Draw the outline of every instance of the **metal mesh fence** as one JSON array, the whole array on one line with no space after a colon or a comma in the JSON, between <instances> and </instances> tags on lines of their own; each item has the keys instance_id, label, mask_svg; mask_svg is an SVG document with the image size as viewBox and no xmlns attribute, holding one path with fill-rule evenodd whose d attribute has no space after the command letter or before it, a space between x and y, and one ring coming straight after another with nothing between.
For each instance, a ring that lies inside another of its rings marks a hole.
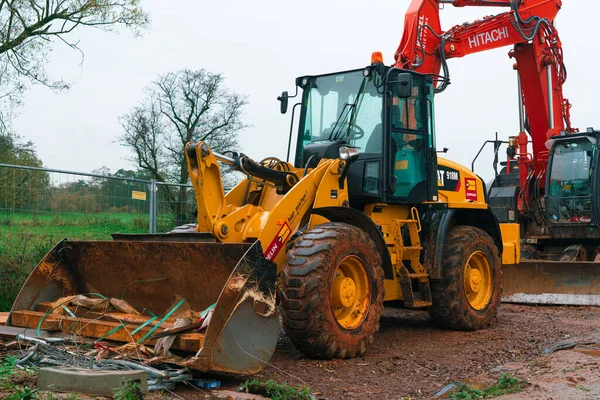
<instances>
[{"instance_id":1,"label":"metal mesh fence","mask_svg":"<svg viewBox=\"0 0 600 400\"><path fill-rule=\"evenodd\" d=\"M165 232L173 228L173 227L195 222L197 217L197 209L193 187L189 186L177 185L161 183L157 183L157 194L156 198L157 210L156 214L157 216L156 230L159 232Z\"/></svg>"},{"instance_id":2,"label":"metal mesh fence","mask_svg":"<svg viewBox=\"0 0 600 400\"><path fill-rule=\"evenodd\" d=\"M21 284L31 270L56 243L65 238L82 240L106 240L111 238L111 233L165 233L177 226L196 221L196 211L194 194L192 186L166 184L120 176L107 176L77 172L0 164L0 311L8 308Z\"/></svg>"}]
</instances>

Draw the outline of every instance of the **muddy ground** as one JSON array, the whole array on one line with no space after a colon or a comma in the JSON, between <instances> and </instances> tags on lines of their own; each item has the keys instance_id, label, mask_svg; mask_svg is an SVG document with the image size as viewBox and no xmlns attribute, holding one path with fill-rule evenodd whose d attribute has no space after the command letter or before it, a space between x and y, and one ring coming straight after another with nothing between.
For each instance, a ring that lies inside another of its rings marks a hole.
<instances>
[{"instance_id":1,"label":"muddy ground","mask_svg":"<svg viewBox=\"0 0 600 400\"><path fill-rule=\"evenodd\" d=\"M283 333L275 354L269 366L257 378L261 380L271 379L293 385L308 386L318 399L413 399L430 398L439 390L451 382L464 381L482 385L492 383L503 373L509 373L528 382L521 393L501 397L504 399L600 399L600 345L591 351L560 350L552 354L543 354L544 350L560 342L600 343L600 307L563 307L506 305L501 306L497 323L491 329L474 332L462 332L442 330L433 325L427 312L387 308L381 323L381 328L364 358L327 361L308 359L295 349ZM172 396L168 393L152 394L149 399L169 398L203 399L211 397L208 391L183 387ZM223 379L224 389L235 389L244 379Z\"/></svg>"},{"instance_id":2,"label":"muddy ground","mask_svg":"<svg viewBox=\"0 0 600 400\"><path fill-rule=\"evenodd\" d=\"M364 358L349 360L319 361L306 358L296 350L286 337L282 337L270 366L260 375L260 379L268 379L309 386L318 397L330 399L372 399L429 398L447 384L473 377L495 379L506 370L522 377L532 384L524 391L528 396L519 398L593 398L600 399L600 358L571 351L560 351L550 355L543 355L543 350L561 341L588 342L600 342L600 308L577 307L522 306L503 304L497 322L491 329L473 332L461 332L438 329L432 323L427 312L387 308L381 323L381 328ZM551 395L562 386L568 395ZM550 383L540 385L539 378L549 379ZM575 388L572 394L567 388Z\"/></svg>"}]
</instances>

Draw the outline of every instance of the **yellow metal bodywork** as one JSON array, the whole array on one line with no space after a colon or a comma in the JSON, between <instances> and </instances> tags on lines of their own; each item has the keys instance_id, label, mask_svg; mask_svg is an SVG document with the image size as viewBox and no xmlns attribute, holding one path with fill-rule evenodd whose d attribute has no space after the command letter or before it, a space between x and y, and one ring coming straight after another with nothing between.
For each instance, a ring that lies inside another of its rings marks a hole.
<instances>
[{"instance_id":1,"label":"yellow metal bodywork","mask_svg":"<svg viewBox=\"0 0 600 400\"><path fill-rule=\"evenodd\" d=\"M449 208L487 209L488 206L485 200L485 193L482 181L477 175L468 169L461 165L452 161L442 158L438 158L438 168L444 167L458 172L458 184L455 190L443 190L442 180L450 177L446 176L441 177L438 171L438 202L447 203Z\"/></svg>"},{"instance_id":2,"label":"yellow metal bodywork","mask_svg":"<svg viewBox=\"0 0 600 400\"><path fill-rule=\"evenodd\" d=\"M387 204L368 204L365 209L365 213L376 225L380 226L381 232L389 250L393 271L393 279L384 279L384 286L385 292L384 301L404 299L400 283L402 273L408 273L420 281L427 281L428 275L419 260L422 249L419 236L420 222L416 208L405 205ZM410 243L405 243L400 232L404 226L408 228ZM411 271L408 271L404 261L410 261Z\"/></svg>"},{"instance_id":3,"label":"yellow metal bodywork","mask_svg":"<svg viewBox=\"0 0 600 400\"><path fill-rule=\"evenodd\" d=\"M500 223L500 229L503 243L502 264L509 265L515 265L520 263L520 225L512 223Z\"/></svg>"},{"instance_id":4,"label":"yellow metal bodywork","mask_svg":"<svg viewBox=\"0 0 600 400\"><path fill-rule=\"evenodd\" d=\"M473 172L461 165L452 161L442 158L438 158L438 167L445 167L458 172L460 182L454 191L438 189L438 202L447 203L449 208L460 209L484 210L488 209L488 205L485 200L485 193L483 184L480 178ZM518 224L506 223L508 224L499 224L503 243L503 252L501 258L502 264L516 264L520 262L520 228ZM438 186L442 185L439 178ZM467 183L473 185L467 188Z\"/></svg>"},{"instance_id":5,"label":"yellow metal bodywork","mask_svg":"<svg viewBox=\"0 0 600 400\"><path fill-rule=\"evenodd\" d=\"M253 242L260 239L265 258L275 262L279 273L285 262L286 245L298 229L306 224L311 228L327 221L323 216L309 214L311 208L348 206L347 182L340 183L340 177L344 168L344 161L337 159L324 159L313 169L307 170L294 168L291 164L281 162L276 168L294 173L298 181L285 193L279 193L274 185L263 181L246 178L225 195L223 190L220 167L214 154L209 150L196 152L193 159L186 153L191 180L194 187L198 209L198 232L212 232L218 241L229 243ZM429 276L424 266L419 262L422 249L420 238L421 223L417 209L409 205L375 203L366 205L363 212L378 226L389 251L393 278L384 280L385 300L404 300L402 282L406 284L407 280L420 284L428 284ZM362 301L371 289L365 282L366 271L351 259L346 264L338 266L332 288L332 300L338 307L336 318L345 327L359 326L361 320ZM455 172L459 182L454 190L438 190L438 200L430 204L446 203L448 208L482 210L487 210L483 184L476 175L464 167L449 160L439 159L439 165ZM501 230L504 247L502 258L503 263L517 263L519 258L519 232L517 224L501 224ZM473 287L491 277L482 266L469 275L471 280L467 284ZM473 300L474 308L486 298L480 296ZM414 304L415 307L425 307L429 304L421 301ZM402 230L408 233L406 241L402 236Z\"/></svg>"},{"instance_id":6,"label":"yellow metal bodywork","mask_svg":"<svg viewBox=\"0 0 600 400\"><path fill-rule=\"evenodd\" d=\"M214 155L209 149L204 156L200 150L196 151L194 159L186 149L186 156L192 184L194 188L198 210L197 232L212 232L219 241L227 243L252 242L260 240L266 258L276 263L279 272L285 261L285 245L299 228L303 218L311 207L342 206L348 201L347 185L339 189L339 178L343 169L343 161L336 159L324 159L304 176L304 170L295 168L287 162L285 168L294 173L299 180L286 194L278 194L275 187L267 183L244 179L226 195L223 188L220 168ZM259 198L253 202L244 203L244 199ZM330 195L333 187L337 191L335 197ZM198 149L203 145L199 142ZM313 218L310 223L316 223Z\"/></svg>"}]
</instances>

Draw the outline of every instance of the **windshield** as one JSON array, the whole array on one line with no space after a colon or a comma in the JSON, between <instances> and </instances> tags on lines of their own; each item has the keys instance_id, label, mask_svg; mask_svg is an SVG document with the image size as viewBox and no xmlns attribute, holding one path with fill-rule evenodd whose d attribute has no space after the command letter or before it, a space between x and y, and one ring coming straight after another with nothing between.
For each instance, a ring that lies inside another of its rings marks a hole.
<instances>
[{"instance_id":1,"label":"windshield","mask_svg":"<svg viewBox=\"0 0 600 400\"><path fill-rule=\"evenodd\" d=\"M550 174L549 209L553 222L589 222L592 217L591 180L590 167L596 146L587 140L575 141L577 142L559 143L554 147L552 164Z\"/></svg>"},{"instance_id":2,"label":"windshield","mask_svg":"<svg viewBox=\"0 0 600 400\"><path fill-rule=\"evenodd\" d=\"M382 93L382 88L376 88L372 74L368 77L363 77L363 70L309 78L308 82L304 89L304 103L306 107L301 145L302 147L310 142L326 140L339 140L346 139L350 145L358 147L361 152L381 152ZM370 144L369 139L373 136L378 136L379 140L372 139Z\"/></svg>"}]
</instances>

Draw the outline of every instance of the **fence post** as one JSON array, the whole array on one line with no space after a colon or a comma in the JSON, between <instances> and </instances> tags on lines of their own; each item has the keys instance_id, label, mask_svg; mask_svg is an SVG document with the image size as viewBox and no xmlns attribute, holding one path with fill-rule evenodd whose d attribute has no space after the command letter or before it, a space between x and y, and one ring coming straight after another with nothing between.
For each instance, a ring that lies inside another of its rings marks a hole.
<instances>
[{"instance_id":1,"label":"fence post","mask_svg":"<svg viewBox=\"0 0 600 400\"><path fill-rule=\"evenodd\" d=\"M156 222L157 214L157 185L156 180L152 179L149 185L150 194L149 217L149 233L152 234L156 233L157 229L157 220Z\"/></svg>"}]
</instances>

